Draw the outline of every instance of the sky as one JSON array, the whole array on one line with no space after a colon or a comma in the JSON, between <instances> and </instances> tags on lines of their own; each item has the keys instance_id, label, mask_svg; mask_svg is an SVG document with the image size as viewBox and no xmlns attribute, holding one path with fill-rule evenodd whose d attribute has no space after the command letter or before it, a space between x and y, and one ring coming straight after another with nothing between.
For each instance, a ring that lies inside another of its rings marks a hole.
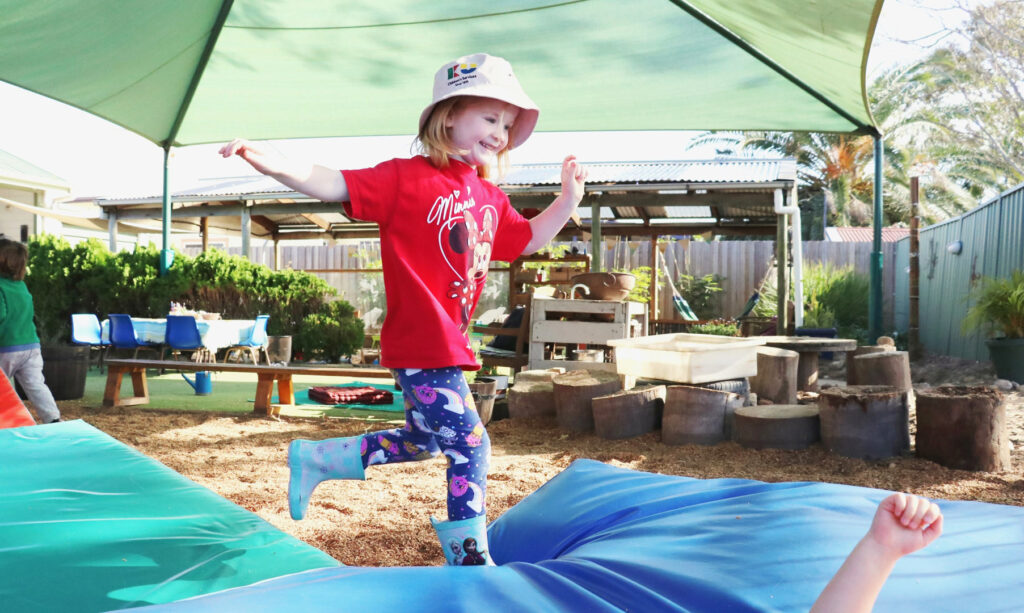
<instances>
[{"instance_id":1,"label":"sky","mask_svg":"<svg viewBox=\"0 0 1024 613\"><path fill-rule=\"evenodd\" d=\"M0 82L0 150L10 153L67 180L76 196L152 196L162 192L162 150L156 145L116 125L69 106ZM714 151L686 150L686 145L696 132L557 133L536 132L526 144L512 152L512 163L558 162L566 153L576 153L582 161L619 161L713 157ZM958 23L965 13L956 4L971 5L981 0L886 0L877 26L868 65L869 80L883 68L909 62L926 54L945 26ZM345 168L365 167L389 158L409 155L413 136L278 140L274 145L286 155ZM216 155L217 145L198 145L172 151L171 175L185 180L204 177L249 175L253 172L242 160L223 161Z\"/></svg>"}]
</instances>

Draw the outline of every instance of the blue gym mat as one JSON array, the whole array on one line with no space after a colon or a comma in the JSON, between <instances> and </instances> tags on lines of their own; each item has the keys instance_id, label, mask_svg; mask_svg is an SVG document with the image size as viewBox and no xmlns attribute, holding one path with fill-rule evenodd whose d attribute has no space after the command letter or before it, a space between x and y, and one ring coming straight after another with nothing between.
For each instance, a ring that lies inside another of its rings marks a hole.
<instances>
[{"instance_id":1,"label":"blue gym mat","mask_svg":"<svg viewBox=\"0 0 1024 613\"><path fill-rule=\"evenodd\" d=\"M609 612L615 611L712 613L766 611L806 612L869 525L878 502L889 492L843 485L816 483L771 483L734 479L701 480L627 470L581 459L492 523L489 529L490 549L498 567L332 568L309 571L176 603L144 608L145 612L299 611L303 613L386 610L449 613L465 611L536 612L562 611ZM973 502L940 502L945 515L945 534L929 547L901 560L880 595L875 611L985 613L1020 611L1024 597L1024 508Z\"/></svg>"},{"instance_id":2,"label":"blue gym mat","mask_svg":"<svg viewBox=\"0 0 1024 613\"><path fill-rule=\"evenodd\" d=\"M332 557L276 529L264 520L81 421L59 423L0 430L0 611L7 613L36 612L42 613L107 611L179 600L305 570L339 566Z\"/></svg>"}]
</instances>

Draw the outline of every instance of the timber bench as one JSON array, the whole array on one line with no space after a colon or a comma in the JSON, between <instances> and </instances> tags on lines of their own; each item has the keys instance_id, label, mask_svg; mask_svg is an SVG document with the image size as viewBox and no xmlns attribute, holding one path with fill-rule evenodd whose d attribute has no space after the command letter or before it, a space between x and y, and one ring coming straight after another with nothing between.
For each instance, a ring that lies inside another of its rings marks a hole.
<instances>
[{"instance_id":1,"label":"timber bench","mask_svg":"<svg viewBox=\"0 0 1024 613\"><path fill-rule=\"evenodd\" d=\"M345 368L306 366L277 366L244 364L208 363L168 360L112 359L105 361L108 371L103 401L103 407L129 406L149 403L149 396L146 369L160 369L186 371L209 371L254 373L258 376L254 412L271 415L271 399L275 380L277 384L279 403L284 404L294 404L293 375L306 375L372 378L392 378L390 370L375 368ZM131 375L134 396L121 399L120 388L125 374Z\"/></svg>"}]
</instances>

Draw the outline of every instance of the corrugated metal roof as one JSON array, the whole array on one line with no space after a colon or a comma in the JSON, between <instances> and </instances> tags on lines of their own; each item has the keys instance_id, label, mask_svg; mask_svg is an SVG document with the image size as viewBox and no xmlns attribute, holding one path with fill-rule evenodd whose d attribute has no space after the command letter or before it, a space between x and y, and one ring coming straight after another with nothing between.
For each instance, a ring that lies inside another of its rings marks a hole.
<instances>
[{"instance_id":1,"label":"corrugated metal roof","mask_svg":"<svg viewBox=\"0 0 1024 613\"><path fill-rule=\"evenodd\" d=\"M791 159L717 159L711 160L631 162L611 162L585 163L588 174L587 184L622 183L766 183L778 181L793 181L796 177L796 161ZM512 165L506 176L499 181L501 186L560 185L561 163Z\"/></svg>"}]
</instances>

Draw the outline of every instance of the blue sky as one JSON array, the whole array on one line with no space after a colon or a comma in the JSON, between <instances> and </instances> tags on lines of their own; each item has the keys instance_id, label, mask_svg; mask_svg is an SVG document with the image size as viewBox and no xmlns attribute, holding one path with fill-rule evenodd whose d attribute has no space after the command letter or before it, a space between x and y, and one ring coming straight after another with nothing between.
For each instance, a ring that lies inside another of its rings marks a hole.
<instances>
[{"instance_id":1,"label":"blue sky","mask_svg":"<svg viewBox=\"0 0 1024 613\"><path fill-rule=\"evenodd\" d=\"M75 195L140 196L159 194L162 188L162 151L154 144L108 122L68 106L0 82L0 148L68 180ZM584 161L617 161L705 157L714 152L684 150L692 132L627 132L623 133L536 133L524 146L513 152L513 163L549 162L560 160L566 153L575 153ZM911 61L927 52L927 45L935 42L944 24L956 24L964 13L955 7L957 0L885 0L869 61L869 76L882 68ZM391 157L408 155L412 136L308 140L279 142L277 147L289 156L308 159L340 168L367 166ZM176 149L171 169L175 176L189 178L251 174L242 161L222 161L215 153L217 146L205 145ZM979 0L964 0L967 5Z\"/></svg>"}]
</instances>

